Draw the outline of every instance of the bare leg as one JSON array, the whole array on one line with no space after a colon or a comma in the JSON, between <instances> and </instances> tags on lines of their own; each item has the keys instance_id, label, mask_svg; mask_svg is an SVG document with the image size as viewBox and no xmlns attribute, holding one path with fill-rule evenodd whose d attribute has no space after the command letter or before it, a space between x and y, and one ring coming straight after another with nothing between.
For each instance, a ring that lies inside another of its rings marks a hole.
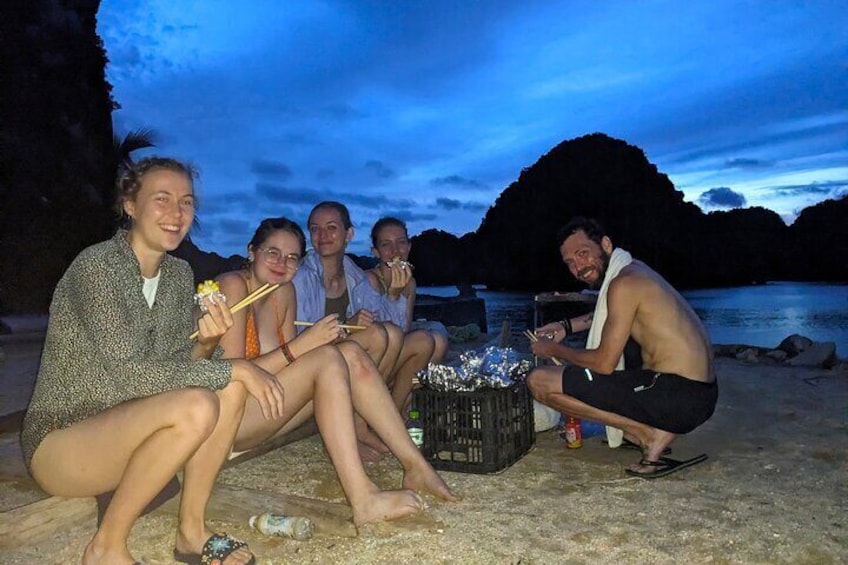
<instances>
[{"instance_id":1,"label":"bare leg","mask_svg":"<svg viewBox=\"0 0 848 565\"><path fill-rule=\"evenodd\" d=\"M427 491L443 499L453 501L458 499L426 460L412 441L384 383L367 355L353 344L341 344L339 347L343 352L350 368L351 382L351 391L354 407L380 436L400 462L404 469L403 487L410 489Z\"/></svg>"},{"instance_id":2,"label":"bare leg","mask_svg":"<svg viewBox=\"0 0 848 565\"><path fill-rule=\"evenodd\" d=\"M429 363L440 364L444 359L448 345L448 338L441 332L434 331L429 333L433 337L434 343L434 351Z\"/></svg>"},{"instance_id":3,"label":"bare leg","mask_svg":"<svg viewBox=\"0 0 848 565\"><path fill-rule=\"evenodd\" d=\"M349 335L347 339L358 343L369 355L378 366L386 355L389 343L388 335L383 325L378 323L370 325L366 330L356 331Z\"/></svg>"},{"instance_id":4,"label":"bare leg","mask_svg":"<svg viewBox=\"0 0 848 565\"><path fill-rule=\"evenodd\" d=\"M283 418L274 421L264 420L257 402L252 397L247 399L244 418L238 431L236 445L240 448L257 444L267 438L288 428L289 422L305 420L313 412L328 453L353 511L355 523L359 525L380 520L390 520L417 512L423 507L420 498L412 491L381 491L366 474L357 447L357 437L354 430L354 415L351 397L348 367L340 349L356 349L373 366L373 362L361 347L352 343L342 343L339 348L327 345L314 349L303 355L277 375L286 392Z\"/></svg>"},{"instance_id":5,"label":"bare leg","mask_svg":"<svg viewBox=\"0 0 848 565\"><path fill-rule=\"evenodd\" d=\"M533 370L527 378L527 383L535 399L542 403L555 409L575 416L603 423L624 430L625 436L644 448L644 458L655 462L661 455L664 449L670 445L676 436L672 433L641 423L611 412L600 410L562 392L562 368L540 367Z\"/></svg>"},{"instance_id":6,"label":"bare leg","mask_svg":"<svg viewBox=\"0 0 848 565\"><path fill-rule=\"evenodd\" d=\"M435 343L428 331L414 331L404 335L403 344L390 387L393 401L399 412L404 408L413 388L413 380L419 371L426 368L435 348Z\"/></svg>"},{"instance_id":7,"label":"bare leg","mask_svg":"<svg viewBox=\"0 0 848 565\"><path fill-rule=\"evenodd\" d=\"M377 366L384 362L393 366L397 355L393 344L390 351L389 334L385 326L379 323L374 323L367 330L356 332L350 335L347 341L351 341L362 347L368 354ZM361 459L366 462L375 462L381 459L389 450L379 437L371 431L365 421L357 414L355 418L355 429L358 440ZM389 370L381 371L383 378L389 378ZM393 334L392 341L396 340L397 336Z\"/></svg>"},{"instance_id":8,"label":"bare leg","mask_svg":"<svg viewBox=\"0 0 848 565\"><path fill-rule=\"evenodd\" d=\"M75 497L90 496L115 489L115 493L99 528L85 550L82 563L134 563L126 545L130 529L143 509L212 433L219 414L218 398L211 390L189 387L123 403L64 429L51 432L38 447L32 461L33 476L41 487L50 494Z\"/></svg>"},{"instance_id":9,"label":"bare leg","mask_svg":"<svg viewBox=\"0 0 848 565\"><path fill-rule=\"evenodd\" d=\"M382 361L378 365L378 369L386 382L389 382L396 372L399 357L404 344L404 331L395 324L388 322L382 323L387 335L387 346L386 353Z\"/></svg>"},{"instance_id":10,"label":"bare leg","mask_svg":"<svg viewBox=\"0 0 848 565\"><path fill-rule=\"evenodd\" d=\"M247 391L241 383L231 382L228 386L216 393L219 400L219 415L213 432L188 461L184 467L183 490L179 510L179 523L176 535L175 548L182 552L200 553L205 543L213 533L205 525L205 513L214 483L232 445L242 418L247 397ZM235 551L224 561L228 564L246 564L253 555L245 547Z\"/></svg>"}]
</instances>

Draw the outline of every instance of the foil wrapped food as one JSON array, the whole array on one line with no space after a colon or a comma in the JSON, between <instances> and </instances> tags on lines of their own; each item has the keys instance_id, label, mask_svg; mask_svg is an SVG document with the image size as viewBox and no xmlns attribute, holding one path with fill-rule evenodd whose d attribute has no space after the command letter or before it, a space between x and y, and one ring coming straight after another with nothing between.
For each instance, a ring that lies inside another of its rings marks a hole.
<instances>
[{"instance_id":1,"label":"foil wrapped food","mask_svg":"<svg viewBox=\"0 0 848 565\"><path fill-rule=\"evenodd\" d=\"M433 390L466 392L489 388L500 389L509 387L523 380L532 367L531 361L513 348L490 346L480 350L473 350L461 354L458 363L448 365L430 364L418 374L419 381L424 386Z\"/></svg>"}]
</instances>

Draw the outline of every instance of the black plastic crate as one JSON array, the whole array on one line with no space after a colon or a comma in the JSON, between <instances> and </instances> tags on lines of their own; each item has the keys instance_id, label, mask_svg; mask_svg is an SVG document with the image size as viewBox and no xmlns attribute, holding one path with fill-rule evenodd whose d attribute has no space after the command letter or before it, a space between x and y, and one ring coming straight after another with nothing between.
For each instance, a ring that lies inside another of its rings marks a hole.
<instances>
[{"instance_id":1,"label":"black plastic crate","mask_svg":"<svg viewBox=\"0 0 848 565\"><path fill-rule=\"evenodd\" d=\"M441 470L474 473L494 473L509 467L529 451L535 440L532 396L524 383L505 389L493 389L468 392L444 392L423 388L414 390L413 405L420 410L424 436L422 452L435 468Z\"/></svg>"}]
</instances>

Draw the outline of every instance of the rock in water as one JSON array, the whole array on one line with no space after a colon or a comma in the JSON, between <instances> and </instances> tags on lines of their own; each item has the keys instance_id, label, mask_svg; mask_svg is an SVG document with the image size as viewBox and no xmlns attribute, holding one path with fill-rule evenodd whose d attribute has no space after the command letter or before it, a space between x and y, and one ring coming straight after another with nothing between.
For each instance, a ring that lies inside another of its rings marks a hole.
<instances>
[{"instance_id":1,"label":"rock in water","mask_svg":"<svg viewBox=\"0 0 848 565\"><path fill-rule=\"evenodd\" d=\"M789 360L787 363L793 366L811 366L825 368L833 367L836 363L836 347L834 342L815 342L806 350Z\"/></svg>"},{"instance_id":2,"label":"rock in water","mask_svg":"<svg viewBox=\"0 0 848 565\"><path fill-rule=\"evenodd\" d=\"M813 345L813 341L807 337L797 334L792 334L786 338L778 345L776 349L786 352L789 357L793 357L801 353L809 348Z\"/></svg>"}]
</instances>

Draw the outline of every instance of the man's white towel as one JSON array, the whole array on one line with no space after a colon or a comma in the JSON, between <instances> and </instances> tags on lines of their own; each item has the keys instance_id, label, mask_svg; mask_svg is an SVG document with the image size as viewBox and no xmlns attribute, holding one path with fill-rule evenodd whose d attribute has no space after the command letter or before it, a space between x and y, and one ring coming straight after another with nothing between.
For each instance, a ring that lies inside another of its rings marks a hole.
<instances>
[{"instance_id":1,"label":"man's white towel","mask_svg":"<svg viewBox=\"0 0 848 565\"><path fill-rule=\"evenodd\" d=\"M602 332L608 314L607 305L607 294L610 283L620 272L623 268L632 262L632 254L622 249L616 247L611 255L610 260L598 297L594 312L592 324L589 330L586 349L596 349L600 344ZM609 447L616 448L622 444L623 431L606 425L606 431ZM624 358L623 353L617 362L616 370L622 370L624 366Z\"/></svg>"}]
</instances>

